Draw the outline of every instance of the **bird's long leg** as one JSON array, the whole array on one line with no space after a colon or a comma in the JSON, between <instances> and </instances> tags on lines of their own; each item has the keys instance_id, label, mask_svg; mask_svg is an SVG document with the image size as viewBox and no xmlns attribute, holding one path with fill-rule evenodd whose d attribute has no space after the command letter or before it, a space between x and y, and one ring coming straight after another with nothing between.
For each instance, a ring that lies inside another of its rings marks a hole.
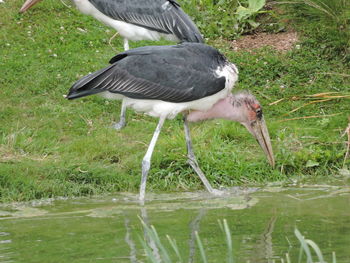
<instances>
[{"instance_id":1,"label":"bird's long leg","mask_svg":"<svg viewBox=\"0 0 350 263\"><path fill-rule=\"evenodd\" d=\"M147 177L150 167L151 163L151 159L153 151L159 135L162 127L166 118L165 116L161 116L159 120L158 124L154 133L151 141L142 162L142 175L140 189L140 193L139 200L144 202Z\"/></svg>"},{"instance_id":2,"label":"bird's long leg","mask_svg":"<svg viewBox=\"0 0 350 263\"><path fill-rule=\"evenodd\" d=\"M124 100L122 102L120 117L120 121L112 126L117 130L119 130L126 126L126 104ZM125 51L129 50L129 46L128 39L126 38L124 38L124 49ZM111 42L118 34L118 32L112 36L109 41L109 43L113 49L114 49L111 44Z\"/></svg>"},{"instance_id":3,"label":"bird's long leg","mask_svg":"<svg viewBox=\"0 0 350 263\"><path fill-rule=\"evenodd\" d=\"M184 126L186 142L188 154L188 162L200 178L206 188L211 194L218 195L222 195L223 193L222 191L215 189L213 189L209 182L200 168L197 161L193 151L189 128L187 118L188 117L184 116Z\"/></svg>"},{"instance_id":4,"label":"bird's long leg","mask_svg":"<svg viewBox=\"0 0 350 263\"><path fill-rule=\"evenodd\" d=\"M126 126L126 105L125 100L122 100L122 103L120 117L120 121L113 126L116 130L119 130ZM124 49L125 51L129 50L129 46L128 39L126 38L124 38ZM115 35L114 34L110 40L110 42L118 33L118 31Z\"/></svg>"},{"instance_id":5,"label":"bird's long leg","mask_svg":"<svg viewBox=\"0 0 350 263\"><path fill-rule=\"evenodd\" d=\"M125 51L129 50L129 46L128 39L126 38L124 38L124 49Z\"/></svg>"},{"instance_id":6,"label":"bird's long leg","mask_svg":"<svg viewBox=\"0 0 350 263\"><path fill-rule=\"evenodd\" d=\"M118 123L114 124L113 128L114 127L117 130L119 130L126 126L126 105L125 100L122 100L121 111L120 115L120 119Z\"/></svg>"}]
</instances>

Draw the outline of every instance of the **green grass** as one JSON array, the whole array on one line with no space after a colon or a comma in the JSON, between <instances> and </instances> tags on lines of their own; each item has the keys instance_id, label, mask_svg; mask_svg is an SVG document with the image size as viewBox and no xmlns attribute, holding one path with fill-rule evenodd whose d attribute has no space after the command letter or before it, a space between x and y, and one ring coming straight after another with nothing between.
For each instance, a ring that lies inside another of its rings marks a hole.
<instances>
[{"instance_id":1,"label":"green grass","mask_svg":"<svg viewBox=\"0 0 350 263\"><path fill-rule=\"evenodd\" d=\"M108 40L115 32L93 19L83 15L74 8L67 8L59 1L43 1L25 15L18 14L22 1L7 1L0 5L0 75L0 201L5 202L14 200L19 201L58 196L79 196L124 191L137 192L140 179L141 161L156 125L157 119L127 111L128 126L120 131L111 130L112 123L118 120L120 102L111 101L95 96L69 102L62 97L79 77L106 66L109 60L115 53L108 44ZM306 106L286 116L285 114L309 101L306 95L324 92L338 92L343 95L350 94L350 69L339 56L321 57L322 49L308 44L307 38L300 44L301 48L282 54L266 48L252 53L231 51L229 42L209 37L209 43L220 49L240 69L240 79L236 89L249 89L256 95L264 107L265 118L268 124L277 162L275 170L270 168L260 148L246 130L238 124L220 120L191 124L191 129L195 152L202 168L211 183L215 186L254 185L272 182L307 182L334 181L342 183L342 178L335 177L342 166L345 152L345 138L340 135L347 125L347 120L350 110L349 98L341 98ZM178 191L203 189L201 182L187 164L182 120L180 116L174 120L166 122L154 152L151 170L147 186L147 191ZM280 122L285 119L307 116L325 116L338 113L336 116ZM122 41L117 37L113 43L118 50L122 51ZM131 48L156 43L145 42L131 43ZM283 98L287 99L272 106L268 104Z\"/></svg>"}]
</instances>

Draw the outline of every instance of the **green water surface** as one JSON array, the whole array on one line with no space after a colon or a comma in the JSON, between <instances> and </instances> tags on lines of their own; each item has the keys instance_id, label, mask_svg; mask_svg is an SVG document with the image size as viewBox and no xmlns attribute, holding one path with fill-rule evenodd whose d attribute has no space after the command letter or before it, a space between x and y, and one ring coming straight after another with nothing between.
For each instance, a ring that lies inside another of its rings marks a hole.
<instances>
[{"instance_id":1,"label":"green water surface","mask_svg":"<svg viewBox=\"0 0 350 263\"><path fill-rule=\"evenodd\" d=\"M278 262L288 253L292 262L298 262L300 244L294 234L295 226L307 238L317 243L327 261L331 262L333 251L338 263L350 261L350 188L330 187L307 187L294 189L236 189L235 193L222 197L212 197L205 192L194 193L154 194L147 193L148 200L144 206L138 204L136 195L128 194L88 199L46 200L23 204L5 204L0 207L0 262L147 262L142 242L149 242L141 220L148 225L154 225L164 245L169 251L173 261L176 262L176 257L167 240L166 235L176 240L184 262L202 262L195 238L195 230L199 233L209 262L226 262L227 248L224 235L219 226L218 220L226 219L232 234L234 261L243 263ZM160 252L155 249L154 254Z\"/></svg>"}]
</instances>

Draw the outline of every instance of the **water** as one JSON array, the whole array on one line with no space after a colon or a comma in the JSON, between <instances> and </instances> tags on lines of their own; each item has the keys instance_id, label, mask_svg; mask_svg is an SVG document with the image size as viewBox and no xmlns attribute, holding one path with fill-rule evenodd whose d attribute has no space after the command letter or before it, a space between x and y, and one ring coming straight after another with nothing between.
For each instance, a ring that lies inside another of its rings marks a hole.
<instances>
[{"instance_id":1,"label":"water","mask_svg":"<svg viewBox=\"0 0 350 263\"><path fill-rule=\"evenodd\" d=\"M326 187L309 187L296 189L252 189L240 190L228 197L214 198L203 192L196 193L154 194L147 193L148 200L145 206L139 206L136 195L128 194L91 199L57 200L36 201L30 204L18 204L4 205L0 207L0 262L147 262L141 240L149 240L144 234L147 233L141 223L141 219L148 225L154 225L163 243L176 263L176 257L165 236L168 235L176 241L184 262L201 262L199 252L195 238L195 230L199 233L209 262L226 262L227 247L225 237L219 226L218 221L226 218L231 231L233 243L233 251L235 262L251 263L270 262L280 262L280 258L286 259L285 254L289 252L292 262L298 262L299 244L294 234L295 226L306 238L314 240L321 249L326 261L331 262L332 252L336 254L337 262L350 262L350 188Z\"/></svg>"}]
</instances>

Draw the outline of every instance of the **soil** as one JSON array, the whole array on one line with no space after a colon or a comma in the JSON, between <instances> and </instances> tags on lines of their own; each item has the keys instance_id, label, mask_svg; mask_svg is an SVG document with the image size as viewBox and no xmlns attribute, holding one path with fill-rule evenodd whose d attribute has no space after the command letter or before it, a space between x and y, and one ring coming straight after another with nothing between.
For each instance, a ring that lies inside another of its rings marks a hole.
<instances>
[{"instance_id":1,"label":"soil","mask_svg":"<svg viewBox=\"0 0 350 263\"><path fill-rule=\"evenodd\" d=\"M296 32L285 32L274 34L266 33L262 32L253 35L249 35L243 36L237 40L232 41L231 47L235 50L247 50L249 51L267 46L271 47L279 51L284 52L293 49L295 45L298 40L298 36Z\"/></svg>"}]
</instances>

